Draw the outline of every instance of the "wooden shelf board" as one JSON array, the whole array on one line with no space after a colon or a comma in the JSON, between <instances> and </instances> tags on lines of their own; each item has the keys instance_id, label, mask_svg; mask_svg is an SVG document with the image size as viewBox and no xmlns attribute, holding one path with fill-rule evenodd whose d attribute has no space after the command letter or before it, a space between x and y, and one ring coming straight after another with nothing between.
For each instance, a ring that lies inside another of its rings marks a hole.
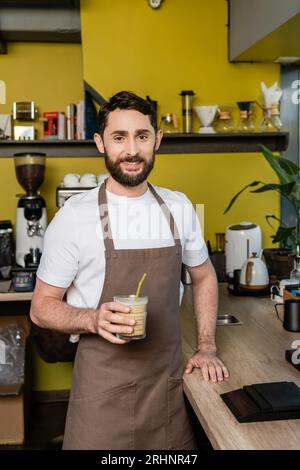
<instances>
[{"instance_id":1,"label":"wooden shelf board","mask_svg":"<svg viewBox=\"0 0 300 470\"><path fill-rule=\"evenodd\" d=\"M162 140L158 154L190 154L213 153L231 153L254 152L260 152L259 144L264 145L273 151L284 151L288 148L289 132L270 132L268 133L243 133L245 134L231 133L201 134L197 133L185 134L181 133L165 134ZM47 140L25 141L0 140L0 157L13 157L14 153L21 152L41 152L45 153L47 157L104 157L99 153L93 140Z\"/></svg>"}]
</instances>

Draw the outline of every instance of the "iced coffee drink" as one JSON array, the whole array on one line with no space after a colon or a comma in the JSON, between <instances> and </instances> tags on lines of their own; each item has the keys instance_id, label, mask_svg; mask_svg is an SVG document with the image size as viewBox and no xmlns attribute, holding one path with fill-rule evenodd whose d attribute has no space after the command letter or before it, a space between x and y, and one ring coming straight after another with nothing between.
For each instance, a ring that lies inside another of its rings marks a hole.
<instances>
[{"instance_id":1,"label":"iced coffee drink","mask_svg":"<svg viewBox=\"0 0 300 470\"><path fill-rule=\"evenodd\" d=\"M122 313L122 315L125 315L135 320L135 324L133 326L133 333L117 333L116 336L121 339L133 339L131 340L141 339L145 338L146 334L146 322L148 297L138 297L137 300L135 295L129 295L127 296L123 295L118 296L114 296L114 302L119 303L128 307L131 309L129 313Z\"/></svg>"}]
</instances>

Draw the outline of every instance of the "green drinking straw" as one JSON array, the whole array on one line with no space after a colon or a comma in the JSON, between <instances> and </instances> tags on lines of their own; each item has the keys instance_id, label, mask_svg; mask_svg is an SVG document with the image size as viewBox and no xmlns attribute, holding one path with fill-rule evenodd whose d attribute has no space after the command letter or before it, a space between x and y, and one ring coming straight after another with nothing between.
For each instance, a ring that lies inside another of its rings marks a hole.
<instances>
[{"instance_id":1,"label":"green drinking straw","mask_svg":"<svg viewBox=\"0 0 300 470\"><path fill-rule=\"evenodd\" d=\"M135 301L136 300L138 299L141 287L144 281L146 276L147 276L147 273L144 273L138 285L135 297Z\"/></svg>"}]
</instances>

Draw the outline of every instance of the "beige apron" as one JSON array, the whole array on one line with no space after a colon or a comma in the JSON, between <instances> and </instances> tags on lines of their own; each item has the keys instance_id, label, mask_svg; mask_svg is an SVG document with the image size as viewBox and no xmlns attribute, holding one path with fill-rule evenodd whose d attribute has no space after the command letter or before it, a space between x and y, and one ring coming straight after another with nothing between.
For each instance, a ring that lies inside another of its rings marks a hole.
<instances>
[{"instance_id":1,"label":"beige apron","mask_svg":"<svg viewBox=\"0 0 300 470\"><path fill-rule=\"evenodd\" d=\"M63 449L111 449L139 449L196 449L196 444L186 409L182 386L182 356L179 311L179 301L182 254L181 245L174 219L167 207L152 186L148 183L150 190L160 205L169 222L175 245L161 248L116 250L112 239L108 213L100 214L103 233L107 232L110 236L104 237L106 266L104 285L98 307L103 303L112 301L114 295L135 293L137 282L145 271L148 275L139 295L148 296L146 338L121 345L114 344L97 335L87 334L81 336L74 365L73 381L66 423ZM99 189L99 208L107 207L106 180Z\"/></svg>"}]
</instances>

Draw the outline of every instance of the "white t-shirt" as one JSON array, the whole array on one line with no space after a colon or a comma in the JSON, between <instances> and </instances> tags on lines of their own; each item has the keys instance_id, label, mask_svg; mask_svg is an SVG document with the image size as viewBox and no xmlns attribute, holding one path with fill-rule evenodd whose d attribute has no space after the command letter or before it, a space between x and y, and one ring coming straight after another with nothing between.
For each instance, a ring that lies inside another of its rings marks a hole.
<instances>
[{"instance_id":1,"label":"white t-shirt","mask_svg":"<svg viewBox=\"0 0 300 470\"><path fill-rule=\"evenodd\" d=\"M43 251L37 274L40 279L50 285L67 288L67 301L70 305L81 308L97 308L104 283L105 268L104 243L102 229L99 216L98 195L99 187L86 192L73 196L66 201L64 205L56 214L45 232ZM174 245L174 241L168 224L158 203L149 189L142 196L136 197L119 196L106 190L108 207L114 245L116 249L129 249L152 248ZM177 226L183 250L182 260L188 266L196 266L202 264L208 257L207 249L202 236L199 220L189 199L182 193L154 186L154 188L164 201L172 213ZM180 290L180 303L182 298L183 288L181 283Z\"/></svg>"}]
</instances>

